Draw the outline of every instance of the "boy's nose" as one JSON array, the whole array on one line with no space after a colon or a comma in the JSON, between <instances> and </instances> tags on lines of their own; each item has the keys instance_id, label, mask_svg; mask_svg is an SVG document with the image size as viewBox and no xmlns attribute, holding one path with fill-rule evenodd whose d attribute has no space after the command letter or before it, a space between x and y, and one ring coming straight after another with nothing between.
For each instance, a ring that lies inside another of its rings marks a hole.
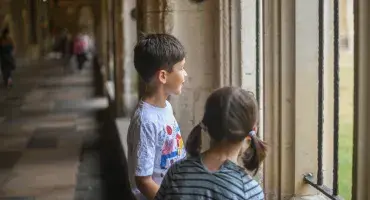
<instances>
[{"instance_id":1,"label":"boy's nose","mask_svg":"<svg viewBox=\"0 0 370 200\"><path fill-rule=\"evenodd\" d=\"M188 75L185 69L184 71L184 75L185 77L188 76Z\"/></svg>"}]
</instances>

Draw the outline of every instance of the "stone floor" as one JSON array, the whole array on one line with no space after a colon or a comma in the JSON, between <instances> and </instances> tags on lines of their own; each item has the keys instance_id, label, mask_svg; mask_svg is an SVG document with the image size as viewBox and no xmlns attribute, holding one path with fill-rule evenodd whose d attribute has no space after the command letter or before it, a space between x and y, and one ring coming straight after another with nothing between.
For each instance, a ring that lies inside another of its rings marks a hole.
<instances>
[{"instance_id":1,"label":"stone floor","mask_svg":"<svg viewBox=\"0 0 370 200\"><path fill-rule=\"evenodd\" d=\"M54 61L41 61L18 67L14 74L14 87L8 90L0 84L0 200L23 200L27 199L44 200L101 199L101 185L99 163L99 147L97 140L99 129L99 124L96 120L96 112L108 106L105 98L97 98L95 94L93 70L88 66L82 72L66 73L61 65Z\"/></svg>"}]
</instances>

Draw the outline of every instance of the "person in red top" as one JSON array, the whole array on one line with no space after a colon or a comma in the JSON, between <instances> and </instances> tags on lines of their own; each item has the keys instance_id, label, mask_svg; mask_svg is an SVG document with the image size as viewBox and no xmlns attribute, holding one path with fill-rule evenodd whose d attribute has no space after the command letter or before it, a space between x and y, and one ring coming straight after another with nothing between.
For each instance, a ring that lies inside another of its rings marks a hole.
<instances>
[{"instance_id":1,"label":"person in red top","mask_svg":"<svg viewBox=\"0 0 370 200\"><path fill-rule=\"evenodd\" d=\"M78 34L74 40L73 51L73 52L77 59L78 67L79 70L83 70L82 69L84 65L87 60L87 55L89 47L89 37L84 31L80 31L82 32Z\"/></svg>"}]
</instances>

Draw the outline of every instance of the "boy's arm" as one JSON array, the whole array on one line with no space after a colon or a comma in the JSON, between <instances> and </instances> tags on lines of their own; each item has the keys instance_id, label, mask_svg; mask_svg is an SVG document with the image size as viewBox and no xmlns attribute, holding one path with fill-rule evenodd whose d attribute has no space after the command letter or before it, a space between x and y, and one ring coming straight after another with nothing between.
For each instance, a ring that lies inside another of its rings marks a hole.
<instances>
[{"instance_id":1,"label":"boy's arm","mask_svg":"<svg viewBox=\"0 0 370 200\"><path fill-rule=\"evenodd\" d=\"M136 184L141 193L149 200L153 200L159 189L159 185L154 182L151 176L139 177L141 176L136 176L135 178Z\"/></svg>"},{"instance_id":2,"label":"boy's arm","mask_svg":"<svg viewBox=\"0 0 370 200\"><path fill-rule=\"evenodd\" d=\"M136 185L140 191L147 199L152 200L155 196L159 189L159 185L153 181L152 176L154 168L154 164L156 151L156 135L157 131L154 123L149 122L147 123L141 124L140 128L139 139L137 149L137 163L135 173L135 179Z\"/></svg>"},{"instance_id":3,"label":"boy's arm","mask_svg":"<svg viewBox=\"0 0 370 200\"><path fill-rule=\"evenodd\" d=\"M154 198L154 200L161 200L166 198L164 197L170 198L170 195L167 195L166 192L168 188L172 185L173 185L172 179L173 175L173 171L177 169L175 169L176 164L175 164L171 166L168 171L164 177L164 178L156 195Z\"/></svg>"}]
</instances>

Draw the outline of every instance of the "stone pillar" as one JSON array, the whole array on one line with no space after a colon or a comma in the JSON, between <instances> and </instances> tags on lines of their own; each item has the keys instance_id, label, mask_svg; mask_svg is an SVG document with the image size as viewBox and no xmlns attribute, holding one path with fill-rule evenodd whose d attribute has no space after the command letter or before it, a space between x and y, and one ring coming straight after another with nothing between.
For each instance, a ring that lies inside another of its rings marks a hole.
<instances>
[{"instance_id":1,"label":"stone pillar","mask_svg":"<svg viewBox=\"0 0 370 200\"><path fill-rule=\"evenodd\" d=\"M369 169L370 167L370 153L369 155L370 147L370 134L369 136L370 128L369 118L370 116L370 107L369 103L370 99L370 81L369 77L370 73L370 59L369 55L370 49L370 26L369 22L370 16L370 2L367 0L354 0L355 19L354 24L355 29L354 64L354 96L355 94L354 103L354 152L353 156L354 160L353 171L353 183L352 200L370 200L370 192L368 184L370 177Z\"/></svg>"},{"instance_id":2,"label":"stone pillar","mask_svg":"<svg viewBox=\"0 0 370 200\"><path fill-rule=\"evenodd\" d=\"M234 1L222 0L217 1L215 1L215 5L218 10L213 10L213 15L217 16L215 26L218 36L218 40L216 48L217 54L216 58L219 69L219 77L214 86L222 86L229 85L240 86L248 90L255 92L256 86L256 0L238 0Z\"/></svg>"},{"instance_id":3,"label":"stone pillar","mask_svg":"<svg viewBox=\"0 0 370 200\"><path fill-rule=\"evenodd\" d=\"M108 26L108 19L107 14L108 16L107 7L107 1L105 0L101 0L100 3L101 7L100 8L100 13L101 20L100 18L99 34L100 38L96 41L99 42L99 46L98 53L99 51L99 56L102 62L102 73L104 74L103 78L105 83L108 79L107 76L109 75L108 60L108 55L107 51L108 45L108 30L107 32Z\"/></svg>"},{"instance_id":4,"label":"stone pillar","mask_svg":"<svg viewBox=\"0 0 370 200\"><path fill-rule=\"evenodd\" d=\"M124 27L124 53L125 51L124 58L124 99L125 105L124 109L129 113L134 109L138 98L138 90L137 86L138 78L133 62L133 48L135 45L137 40L136 19L132 16L132 12L136 7L136 0L123 0L124 7L123 11Z\"/></svg>"},{"instance_id":5,"label":"stone pillar","mask_svg":"<svg viewBox=\"0 0 370 200\"><path fill-rule=\"evenodd\" d=\"M281 150L282 144L288 152L294 152L293 139L294 141L294 135L289 131L282 132L281 127L282 125L280 113L282 109L281 101L279 93L280 89L286 87L293 93L292 85L294 85L294 78L291 74L289 80L290 84L281 86L280 84L282 78L281 76L282 66L280 62L281 52L280 34L281 26L281 14L279 1L264 0L263 4L264 48L263 56L264 66L263 78L264 86L264 108L263 112L264 118L264 135L265 141L269 143L269 151L264 166L264 188L266 196L266 199L281 199L282 186L287 186L291 189L287 193L293 194L293 190L294 178L293 171L287 176L281 172L282 167L280 160L283 156ZM285 14L290 14L291 18L287 23L294 24L294 6L292 3L287 9L293 10ZM285 94L284 98L288 103L288 99L293 105L294 101L292 94ZM294 162L294 154L290 153L289 169L295 169L292 165ZM282 143L282 139L280 139L282 134L291 136L291 139ZM293 109L290 110L290 115L285 114L285 117L293 118ZM282 65L285 67L293 68L292 66ZM289 71L293 73L294 69ZM293 31L291 26L290 31ZM290 52L293 53L294 49Z\"/></svg>"},{"instance_id":6,"label":"stone pillar","mask_svg":"<svg viewBox=\"0 0 370 200\"><path fill-rule=\"evenodd\" d=\"M115 96L118 112L122 112L117 116L129 115L130 111L135 108L135 104L137 101L137 92L138 88L135 88L137 79L137 75L135 69L133 65L133 48L135 45L137 38L136 22L132 15L132 11L136 6L136 0L116 0L114 8L116 10L114 26L115 26L115 40L114 45L116 49L115 54L116 59L115 62L115 74L116 78L115 85L115 90L116 94Z\"/></svg>"},{"instance_id":7,"label":"stone pillar","mask_svg":"<svg viewBox=\"0 0 370 200\"><path fill-rule=\"evenodd\" d=\"M110 76L110 52L109 47L110 49L110 32L109 27L110 29L110 23L109 4L107 0L101 0L103 1L102 6L102 10L104 10L102 13L102 22L104 30L102 35L103 37L103 39L102 44L103 44L102 48L105 48L102 50L103 54L103 58L105 78L106 81L109 81L111 77Z\"/></svg>"},{"instance_id":8,"label":"stone pillar","mask_svg":"<svg viewBox=\"0 0 370 200\"><path fill-rule=\"evenodd\" d=\"M113 37L114 26L113 19L113 10L114 4L113 6L114 0L106 0L107 2L107 16L108 30L107 28L108 34L108 39L107 44L108 42L107 49L107 57L108 65L107 69L108 73L108 80L110 81L114 80L114 66L115 64L113 50L114 46Z\"/></svg>"},{"instance_id":9,"label":"stone pillar","mask_svg":"<svg viewBox=\"0 0 370 200\"><path fill-rule=\"evenodd\" d=\"M115 116L120 117L124 115L124 111L123 109L124 105L123 96L123 81L124 73L123 69L124 65L124 58L123 60L124 52L124 27L123 18L124 14L123 9L124 9L123 4L124 6L123 0L113 0L113 35L114 67L114 85L115 97L114 101L115 107Z\"/></svg>"},{"instance_id":10,"label":"stone pillar","mask_svg":"<svg viewBox=\"0 0 370 200\"><path fill-rule=\"evenodd\" d=\"M217 27L215 27L217 31L218 42L216 44L217 51L216 58L217 64L219 68L217 76L218 82L216 86L220 87L228 85L232 85L232 81L236 84L236 82L240 83L240 79L239 79L234 76L234 78L230 77L235 73L235 70L232 70L232 64L236 65L241 63L240 62L234 63L231 61L240 58L240 49L237 48L241 46L240 45L241 34L236 34L235 30L234 30L229 27L240 27L240 13L233 17L231 13L235 13L237 9L237 5L234 4L239 1L233 1L233 5L231 5L230 1L224 0L219 0L216 5L219 9L219 13L215 12L215 15L217 15ZM208 148L208 145L203 147ZM239 77L241 77L240 74L239 72ZM235 54L233 57L233 52ZM239 40L239 42L236 41Z\"/></svg>"},{"instance_id":11,"label":"stone pillar","mask_svg":"<svg viewBox=\"0 0 370 200\"><path fill-rule=\"evenodd\" d=\"M27 52L29 43L29 29L28 25L30 24L29 21L29 14L27 11L27 4L23 1L10 1L10 18L12 23L12 27L11 29L13 38L16 43L16 57L19 58L19 57L24 58L27 56Z\"/></svg>"},{"instance_id":12,"label":"stone pillar","mask_svg":"<svg viewBox=\"0 0 370 200\"><path fill-rule=\"evenodd\" d=\"M218 42L216 42L216 60L218 68L218 79L215 80L215 87L220 87L230 85L238 86L253 92L257 93L256 83L257 79L256 66L256 41L257 37L256 30L257 26L256 15L256 7L257 0L239 0L233 1L225 0L216 1L218 10L215 10L213 14L218 17L215 26ZM202 134L202 145L203 151L209 149L209 138L207 134Z\"/></svg>"},{"instance_id":13,"label":"stone pillar","mask_svg":"<svg viewBox=\"0 0 370 200\"><path fill-rule=\"evenodd\" d=\"M318 77L318 0L307 1L303 0L293 0L279 1L265 0L263 4L264 20L264 53L263 57L264 67L263 71L264 93L264 137L269 146L269 152L264 167L264 187L267 199L271 200L290 199L302 199L307 198L320 199L317 190L304 183L303 174L310 172L316 175L317 169L317 120L318 113L317 109L318 89L317 81Z\"/></svg>"},{"instance_id":14,"label":"stone pillar","mask_svg":"<svg viewBox=\"0 0 370 200\"><path fill-rule=\"evenodd\" d=\"M35 18L33 23L31 17L30 20L30 24L26 24L29 26L30 30L34 30L34 32L35 36L31 35L34 33L30 32L31 34L27 50L28 50L27 55L27 57L31 59L31 60L35 60L40 58L40 53L41 45L43 41L41 41L41 37L40 20L42 6L39 6L45 2L39 1L34 1L34 8L30 2L29 3L28 13L34 12Z\"/></svg>"},{"instance_id":15,"label":"stone pillar","mask_svg":"<svg viewBox=\"0 0 370 200\"><path fill-rule=\"evenodd\" d=\"M49 42L48 44L49 32L49 26L48 21L49 15L48 2L40 1L42 2L39 2L40 11L39 16L39 32L38 39L40 47L40 55L43 56L48 52L48 48Z\"/></svg>"}]
</instances>

